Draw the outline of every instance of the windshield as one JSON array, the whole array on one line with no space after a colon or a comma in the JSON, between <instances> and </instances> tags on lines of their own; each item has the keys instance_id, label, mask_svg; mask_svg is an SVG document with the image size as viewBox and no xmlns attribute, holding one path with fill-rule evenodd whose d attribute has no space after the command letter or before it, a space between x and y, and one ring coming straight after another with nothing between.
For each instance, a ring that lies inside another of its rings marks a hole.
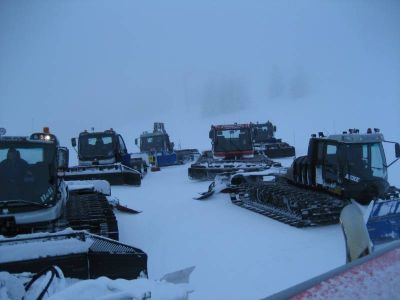
<instances>
[{"instance_id":1,"label":"windshield","mask_svg":"<svg viewBox=\"0 0 400 300\"><path fill-rule=\"evenodd\" d=\"M251 136L249 128L241 128L243 129L223 130L216 130L216 133L214 145L214 151L218 152L233 151L237 151L252 150Z\"/></svg>"},{"instance_id":2,"label":"windshield","mask_svg":"<svg viewBox=\"0 0 400 300\"><path fill-rule=\"evenodd\" d=\"M55 145L51 144L41 144L22 142L1 142L0 147L0 202L17 200L28 201L45 204L53 200L55 188L50 183L54 170L53 162L56 151Z\"/></svg>"},{"instance_id":3,"label":"windshield","mask_svg":"<svg viewBox=\"0 0 400 300\"><path fill-rule=\"evenodd\" d=\"M381 143L370 143L368 144L352 144L346 145L347 156L348 160L348 174L355 176L362 179L373 179L374 177L387 178L387 172L386 161L383 149Z\"/></svg>"},{"instance_id":4,"label":"windshield","mask_svg":"<svg viewBox=\"0 0 400 300\"><path fill-rule=\"evenodd\" d=\"M109 158L114 157L114 144L113 135L107 134L87 134L79 136L79 153L81 158Z\"/></svg>"},{"instance_id":5,"label":"windshield","mask_svg":"<svg viewBox=\"0 0 400 300\"><path fill-rule=\"evenodd\" d=\"M162 135L157 135L153 136L141 137L141 150L142 152L151 151L163 151L164 149L164 136Z\"/></svg>"}]
</instances>

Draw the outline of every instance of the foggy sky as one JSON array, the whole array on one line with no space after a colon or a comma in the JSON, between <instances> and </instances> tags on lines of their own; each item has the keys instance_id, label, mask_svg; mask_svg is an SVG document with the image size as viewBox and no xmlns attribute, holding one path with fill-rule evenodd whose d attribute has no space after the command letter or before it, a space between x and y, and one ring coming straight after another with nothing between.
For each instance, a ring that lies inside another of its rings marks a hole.
<instances>
[{"instance_id":1,"label":"foggy sky","mask_svg":"<svg viewBox=\"0 0 400 300\"><path fill-rule=\"evenodd\" d=\"M94 128L100 130L112 127L122 132L131 151L137 151L132 142L143 130L151 130L154 121L163 121L176 145L205 149L209 146L208 129L212 123L263 121L270 119L277 125L281 136L295 143L308 137L311 131L341 131L350 127L382 127L390 138L400 140L400 1L228 1L128 1L72 0L24 1L0 0L0 127L6 127L9 134L27 135L48 125L60 138L63 144L69 145L69 139L84 129Z\"/></svg>"}]
</instances>

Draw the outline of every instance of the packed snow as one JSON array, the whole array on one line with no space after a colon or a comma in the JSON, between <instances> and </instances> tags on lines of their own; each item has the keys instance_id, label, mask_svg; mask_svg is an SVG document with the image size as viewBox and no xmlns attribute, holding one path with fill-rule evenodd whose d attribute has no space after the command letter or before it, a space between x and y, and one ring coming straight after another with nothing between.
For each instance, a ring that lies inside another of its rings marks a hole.
<instances>
[{"instance_id":1,"label":"packed snow","mask_svg":"<svg viewBox=\"0 0 400 300\"><path fill-rule=\"evenodd\" d=\"M123 299L142 300L148 299L157 300L187 300L192 291L189 285L185 283L177 284L163 279L157 280L153 280L145 278L140 278L133 280L118 279L114 280L104 277L100 277L96 279L79 281L73 279L65 278L62 272L59 268L55 267L57 275L51 280L51 272L48 272L37 279L26 292L24 284L28 283L32 274L26 273L14 275L7 272L0 272L0 299L5 300L19 300L23 298L25 300L35 300L45 289L47 283L50 282L49 287L44 294L44 299L55 300L73 299L88 300L96 299L99 300L119 300Z\"/></svg>"},{"instance_id":2,"label":"packed snow","mask_svg":"<svg viewBox=\"0 0 400 300\"><path fill-rule=\"evenodd\" d=\"M112 192L122 203L143 212L137 216L117 212L121 241L139 247L148 254L148 270L150 278L159 278L162 274L193 265L197 267L190 280L194 290L189 299L258 299L274 293L341 265L345 263L345 248L340 226L334 225L316 228L308 228L300 229L289 226L234 205L230 201L229 196L225 194L217 194L207 200L192 200L200 192L206 191L210 182L201 182L191 181L187 175L188 165L163 168L160 172L149 173L144 179L141 187L115 186ZM288 159L282 162L286 165L292 161Z\"/></svg>"}]
</instances>

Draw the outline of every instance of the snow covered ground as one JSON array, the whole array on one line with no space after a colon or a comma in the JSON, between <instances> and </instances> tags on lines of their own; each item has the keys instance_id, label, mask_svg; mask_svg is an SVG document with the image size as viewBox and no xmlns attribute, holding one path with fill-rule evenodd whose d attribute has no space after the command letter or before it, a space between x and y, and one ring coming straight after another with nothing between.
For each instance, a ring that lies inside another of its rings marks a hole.
<instances>
[{"instance_id":1,"label":"snow covered ground","mask_svg":"<svg viewBox=\"0 0 400 300\"><path fill-rule=\"evenodd\" d=\"M138 151L133 141L145 130L151 130L154 121L164 122L171 139L177 146L207 149L211 145L207 134L211 124L243 123L270 120L278 127L277 136L295 146L298 155L305 155L310 134L322 131L326 134L338 133L354 127L364 133L368 127L379 127L388 140L400 141L400 41L398 34L400 19L399 1L197 1L104 1L98 0L76 1L39 1L39 5L26 1L2 0L0 6L0 126L5 127L9 135L28 135L48 125L63 145L68 146L71 139L85 129L105 130L112 127L122 134L130 152ZM117 214L122 241L141 248L149 254L149 276L156 280L166 273L194 265L196 269L190 279L195 290L190 299L259 299L340 265L345 262L344 243L339 225L317 228L297 229L233 205L227 195L217 195L204 202L192 200L197 192L206 191L209 182L191 182L187 176L187 166L175 166L146 176L141 187L113 187L112 192L124 204L144 212L138 215ZM400 187L400 162L389 169L389 182ZM385 149L389 163L394 158L392 144ZM70 147L70 165L76 165L76 153Z\"/></svg>"},{"instance_id":2,"label":"snow covered ground","mask_svg":"<svg viewBox=\"0 0 400 300\"><path fill-rule=\"evenodd\" d=\"M344 243L339 225L302 229L294 228L263 216L233 205L226 194L218 194L207 200L200 201L191 199L198 193L207 189L209 182L197 182L189 180L187 174L188 165L162 168L161 172L147 174L140 188L124 186L113 187L113 195L119 197L122 203L143 212L137 216L117 212L121 241L134 245L147 252L149 259L148 263L150 278L160 278L163 274L190 266L197 266L191 277L191 285L194 290L189 299L258 299L274 293L341 265L345 262ZM290 164L290 160L286 160L285 165Z\"/></svg>"}]
</instances>

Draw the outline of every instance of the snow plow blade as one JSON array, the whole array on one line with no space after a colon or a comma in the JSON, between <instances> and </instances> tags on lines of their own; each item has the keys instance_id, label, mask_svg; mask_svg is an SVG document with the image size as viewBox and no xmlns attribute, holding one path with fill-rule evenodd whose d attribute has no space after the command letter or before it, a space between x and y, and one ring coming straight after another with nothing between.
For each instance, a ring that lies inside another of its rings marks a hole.
<instances>
[{"instance_id":1,"label":"snow plow blade","mask_svg":"<svg viewBox=\"0 0 400 300\"><path fill-rule=\"evenodd\" d=\"M140 186L141 182L142 174L138 171L118 163L119 164L104 165L84 166L80 166L70 167L64 174L64 178L67 180L107 180L110 184L115 185L121 185L125 184L129 185Z\"/></svg>"},{"instance_id":2,"label":"snow plow blade","mask_svg":"<svg viewBox=\"0 0 400 300\"><path fill-rule=\"evenodd\" d=\"M202 160L201 158L195 163L190 166L188 170L188 175L190 179L197 180L214 180L217 175L231 175L240 171L243 172L257 172L266 170L272 167L281 167L280 163L274 162L264 157L246 160L236 160L228 161L230 160L218 161L207 161L207 159Z\"/></svg>"},{"instance_id":3,"label":"snow plow blade","mask_svg":"<svg viewBox=\"0 0 400 300\"><path fill-rule=\"evenodd\" d=\"M386 243L396 240L400 240L400 198L395 199L385 200L380 200L374 203L370 213L369 218L367 223L367 227L371 241L375 245Z\"/></svg>"},{"instance_id":4,"label":"snow plow blade","mask_svg":"<svg viewBox=\"0 0 400 300\"><path fill-rule=\"evenodd\" d=\"M224 174L232 174L244 169L247 172L252 172L261 171L266 169L270 167L268 166L258 166L250 167L250 166L246 168L234 167L235 166L229 167L230 166L218 168L219 167L212 167L196 166L194 163L188 170L188 174L189 178L196 180L214 180L217 175Z\"/></svg>"},{"instance_id":5,"label":"snow plow blade","mask_svg":"<svg viewBox=\"0 0 400 300\"><path fill-rule=\"evenodd\" d=\"M38 234L33 237L26 235L13 238L5 238L0 240L0 271L6 271L12 273L19 273L26 272L37 273L54 265L56 265L62 269L66 277L82 279L92 279L104 276L114 279L120 278L127 279L135 279L143 274L147 275L147 255L140 249L109 239L82 231L73 231L67 232L65 231L61 233L51 234L46 233Z\"/></svg>"},{"instance_id":6,"label":"snow plow blade","mask_svg":"<svg viewBox=\"0 0 400 300\"><path fill-rule=\"evenodd\" d=\"M198 149L182 149L180 150L175 150L176 156L177 154L177 159L178 163L183 163L181 164L191 161L195 161L200 157L200 153Z\"/></svg>"},{"instance_id":7,"label":"snow plow blade","mask_svg":"<svg viewBox=\"0 0 400 300\"><path fill-rule=\"evenodd\" d=\"M279 144L274 144L266 146L265 147L264 154L268 156L270 158L276 158L291 157L295 156L295 149L294 147L289 145L285 145L278 143Z\"/></svg>"},{"instance_id":8,"label":"snow plow blade","mask_svg":"<svg viewBox=\"0 0 400 300\"><path fill-rule=\"evenodd\" d=\"M207 191L205 192L199 193L199 197L194 197L195 200L204 200L210 198L213 194L220 193L232 193L234 189L235 188L232 188L230 183L232 178L233 177L229 174L220 174L216 175L214 180L209 186Z\"/></svg>"}]
</instances>

